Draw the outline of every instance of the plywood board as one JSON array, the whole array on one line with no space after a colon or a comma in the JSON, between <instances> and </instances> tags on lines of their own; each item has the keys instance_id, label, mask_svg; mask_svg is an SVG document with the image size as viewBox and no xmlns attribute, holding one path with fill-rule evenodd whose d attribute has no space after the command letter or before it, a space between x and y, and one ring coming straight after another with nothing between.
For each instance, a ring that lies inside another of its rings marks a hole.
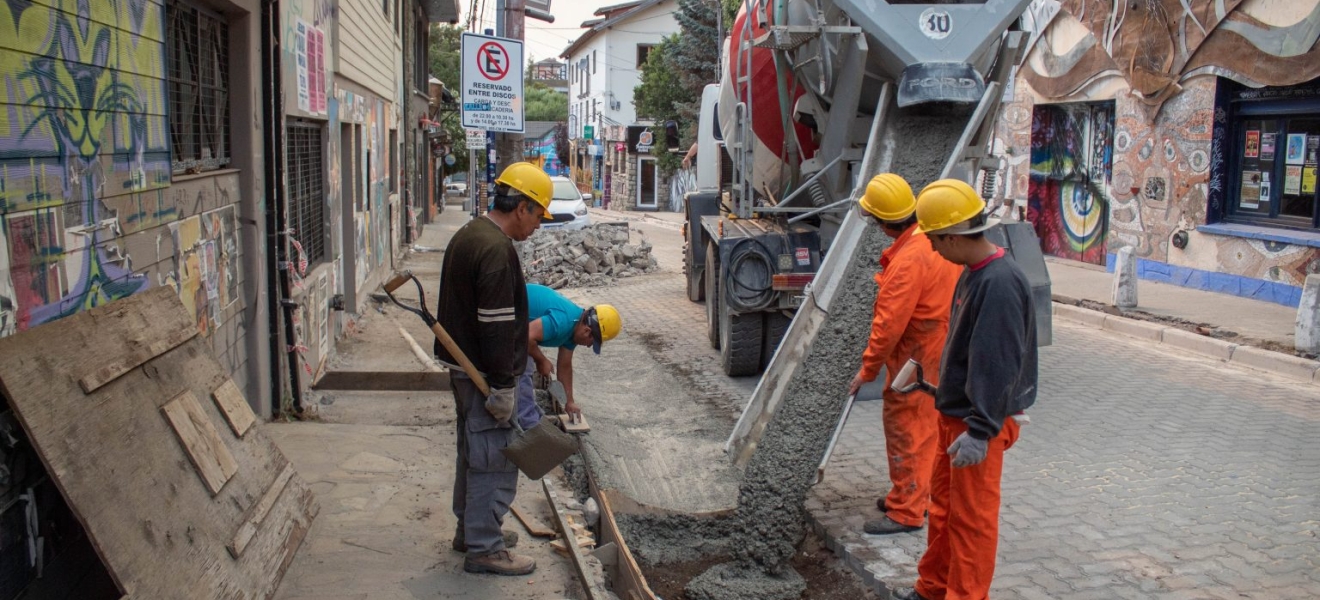
<instances>
[{"instance_id":1,"label":"plywood board","mask_svg":"<svg viewBox=\"0 0 1320 600\"><path fill-rule=\"evenodd\" d=\"M235 558L240 557L254 536L294 474L294 470L291 465L286 465L258 502L249 509L231 542L227 547L231 555Z\"/></svg>"},{"instance_id":2,"label":"plywood board","mask_svg":"<svg viewBox=\"0 0 1320 600\"><path fill-rule=\"evenodd\" d=\"M190 391L185 391L160 409L168 420L195 469L213 495L219 492L224 485L237 471L238 467L232 455L220 439L218 432L202 411L201 407Z\"/></svg>"},{"instance_id":3,"label":"plywood board","mask_svg":"<svg viewBox=\"0 0 1320 600\"><path fill-rule=\"evenodd\" d=\"M165 336L144 344L131 339L125 353L115 358L108 363L82 378L79 383L85 393L90 394L105 384L140 366L159 355L189 340L198 333L195 325L188 323L181 328L166 332Z\"/></svg>"},{"instance_id":4,"label":"plywood board","mask_svg":"<svg viewBox=\"0 0 1320 600\"><path fill-rule=\"evenodd\" d=\"M554 531L546 527L538 520L515 504L511 506L511 511L519 522L524 526L530 535L541 538L552 538L556 535Z\"/></svg>"},{"instance_id":5,"label":"plywood board","mask_svg":"<svg viewBox=\"0 0 1320 600\"><path fill-rule=\"evenodd\" d=\"M232 379L228 379L212 393L212 397L235 435L241 438L255 422L255 416L242 393Z\"/></svg>"},{"instance_id":6,"label":"plywood board","mask_svg":"<svg viewBox=\"0 0 1320 600\"><path fill-rule=\"evenodd\" d=\"M162 408L188 391L195 399L204 399L231 377L215 359L206 339L195 336L86 394L79 380L104 366L106 356L121 356L138 346L149 346L192 322L173 289L161 287L0 340L0 386L52 479L86 530L95 550L123 594L136 598L271 598L318 510L306 481L293 473L238 559L231 556L227 546L289 463L256 423L241 437L217 435L238 468L215 495L198 475ZM216 428L226 420L214 401L196 401L198 412Z\"/></svg>"}]
</instances>

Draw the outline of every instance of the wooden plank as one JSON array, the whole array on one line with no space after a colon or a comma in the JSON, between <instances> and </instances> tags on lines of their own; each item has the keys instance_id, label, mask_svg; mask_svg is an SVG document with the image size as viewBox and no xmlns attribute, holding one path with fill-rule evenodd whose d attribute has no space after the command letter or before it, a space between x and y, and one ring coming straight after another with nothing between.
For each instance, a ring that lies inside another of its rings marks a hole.
<instances>
[{"instance_id":1,"label":"wooden plank","mask_svg":"<svg viewBox=\"0 0 1320 600\"><path fill-rule=\"evenodd\" d=\"M221 386L212 393L212 397L234 433L240 439L256 421L255 416L242 393L232 379L227 379Z\"/></svg>"},{"instance_id":2,"label":"wooden plank","mask_svg":"<svg viewBox=\"0 0 1320 600\"><path fill-rule=\"evenodd\" d=\"M222 436L239 469L215 496L201 483L169 421L159 410L186 390L191 392L208 421L218 427L223 417L214 402L203 400L231 377L214 356L209 340L197 336L86 395L78 379L104 365L107 357L128 353L134 338L161 336L180 327L196 326L173 289L163 286L0 339L0 387L47 472L85 530L92 546L118 588L134 598L177 598L184 589L190 598L273 598L287 566L292 561L317 512L316 501L305 481L294 474L239 559L233 559L226 547L247 513L289 462L256 422L241 440Z\"/></svg>"},{"instance_id":3,"label":"wooden plank","mask_svg":"<svg viewBox=\"0 0 1320 600\"><path fill-rule=\"evenodd\" d=\"M619 530L607 494L597 489L594 479L589 477L589 484L600 509L599 544L604 545L612 543L618 547L618 567L612 579L615 593L621 597L642 600L657 600Z\"/></svg>"},{"instance_id":4,"label":"wooden plank","mask_svg":"<svg viewBox=\"0 0 1320 600\"><path fill-rule=\"evenodd\" d=\"M196 471L213 495L217 494L237 471L237 464L219 436L218 432L207 418L191 391L185 391L160 409L166 416Z\"/></svg>"},{"instance_id":5,"label":"wooden plank","mask_svg":"<svg viewBox=\"0 0 1320 600\"><path fill-rule=\"evenodd\" d=\"M227 549L235 559L240 558L286 486L295 472L291 465L286 465L257 503L250 507Z\"/></svg>"},{"instance_id":6,"label":"wooden plank","mask_svg":"<svg viewBox=\"0 0 1320 600\"><path fill-rule=\"evenodd\" d=\"M188 341L197 335L197 328L193 324L183 328L168 332L165 337L143 344L136 341L131 341L132 346L123 354L78 381L85 394L90 394L111 381L117 379L129 371L138 367L152 359Z\"/></svg>"},{"instance_id":7,"label":"wooden plank","mask_svg":"<svg viewBox=\"0 0 1320 600\"><path fill-rule=\"evenodd\" d=\"M554 530L547 528L538 520L527 513L515 504L511 506L511 510L519 522L523 525L530 535L540 538L552 538L556 536Z\"/></svg>"},{"instance_id":8,"label":"wooden plank","mask_svg":"<svg viewBox=\"0 0 1320 600\"><path fill-rule=\"evenodd\" d=\"M573 564L588 600L604 600L609 598L609 592L605 589L603 581L603 573L596 573L588 566L587 559L582 550L575 543L565 543L564 545ZM550 505L557 530L566 540L574 537L571 525L556 492L551 488L547 480L543 479L542 484L545 495ZM591 559L599 563L598 559Z\"/></svg>"}]
</instances>

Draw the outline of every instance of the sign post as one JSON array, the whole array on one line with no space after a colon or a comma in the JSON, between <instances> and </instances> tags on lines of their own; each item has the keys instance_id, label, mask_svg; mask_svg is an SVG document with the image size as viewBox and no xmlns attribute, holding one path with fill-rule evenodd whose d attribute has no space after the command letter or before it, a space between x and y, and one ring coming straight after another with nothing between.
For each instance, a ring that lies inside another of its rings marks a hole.
<instances>
[{"instance_id":1,"label":"sign post","mask_svg":"<svg viewBox=\"0 0 1320 600\"><path fill-rule=\"evenodd\" d=\"M523 41L469 33L463 33L462 38L462 76L461 95L463 128L484 129L490 132L524 133L524 58Z\"/></svg>"}]
</instances>

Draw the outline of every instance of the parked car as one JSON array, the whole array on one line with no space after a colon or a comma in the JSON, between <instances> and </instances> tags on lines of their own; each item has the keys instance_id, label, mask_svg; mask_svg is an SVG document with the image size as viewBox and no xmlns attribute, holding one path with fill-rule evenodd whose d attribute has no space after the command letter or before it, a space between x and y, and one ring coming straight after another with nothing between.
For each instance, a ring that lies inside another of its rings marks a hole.
<instances>
[{"instance_id":1,"label":"parked car","mask_svg":"<svg viewBox=\"0 0 1320 600\"><path fill-rule=\"evenodd\" d=\"M590 217L586 200L573 182L566 177L558 176L552 176L553 194L549 212L553 220L543 223L542 228L555 229L580 230L590 225Z\"/></svg>"},{"instance_id":2,"label":"parked car","mask_svg":"<svg viewBox=\"0 0 1320 600\"><path fill-rule=\"evenodd\" d=\"M451 196L467 196L467 183L457 182L455 183L451 183L446 186L446 195Z\"/></svg>"}]
</instances>

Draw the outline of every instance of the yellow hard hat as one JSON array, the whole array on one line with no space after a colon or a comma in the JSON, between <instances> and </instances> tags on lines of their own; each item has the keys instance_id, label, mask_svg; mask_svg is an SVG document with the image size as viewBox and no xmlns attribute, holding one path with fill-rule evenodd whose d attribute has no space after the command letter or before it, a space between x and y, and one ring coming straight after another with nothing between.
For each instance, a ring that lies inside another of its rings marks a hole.
<instances>
[{"instance_id":1,"label":"yellow hard hat","mask_svg":"<svg viewBox=\"0 0 1320 600\"><path fill-rule=\"evenodd\" d=\"M602 343L616 337L621 330L621 318L618 311L610 304L599 304L584 312L584 319L591 331L593 338L593 349L596 354L600 353Z\"/></svg>"},{"instance_id":2,"label":"yellow hard hat","mask_svg":"<svg viewBox=\"0 0 1320 600\"><path fill-rule=\"evenodd\" d=\"M864 196L858 200L860 207L881 221L890 222L901 222L911 216L916 209L916 201L910 185L905 179L895 173L884 173L877 175L868 182Z\"/></svg>"},{"instance_id":3,"label":"yellow hard hat","mask_svg":"<svg viewBox=\"0 0 1320 600\"><path fill-rule=\"evenodd\" d=\"M542 206L545 210L543 220L552 220L549 209L553 193L553 184L548 174L529 162L519 162L508 165L494 183L506 185Z\"/></svg>"},{"instance_id":4,"label":"yellow hard hat","mask_svg":"<svg viewBox=\"0 0 1320 600\"><path fill-rule=\"evenodd\" d=\"M967 235L984 231L998 224L998 219L987 218L984 211L986 206L985 201L979 197L970 185L963 181L954 179L942 179L927 185L917 197L916 210L919 231L926 233Z\"/></svg>"}]
</instances>

